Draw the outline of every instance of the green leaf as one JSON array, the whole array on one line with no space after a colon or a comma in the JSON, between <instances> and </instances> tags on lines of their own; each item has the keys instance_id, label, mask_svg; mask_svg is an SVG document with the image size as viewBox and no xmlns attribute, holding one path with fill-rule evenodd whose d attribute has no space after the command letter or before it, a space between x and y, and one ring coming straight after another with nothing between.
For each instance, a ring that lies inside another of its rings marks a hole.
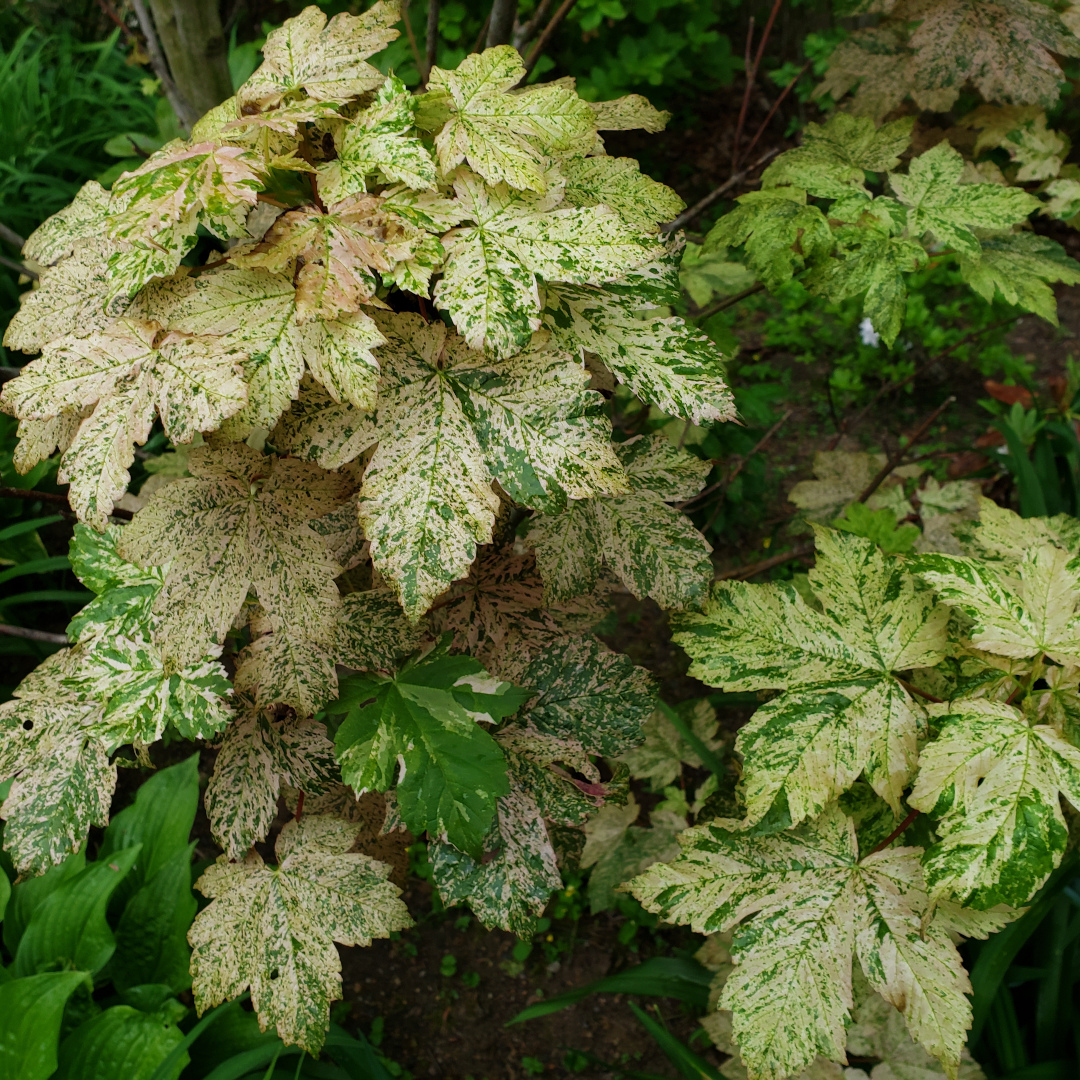
<instances>
[{"instance_id":1,"label":"green leaf","mask_svg":"<svg viewBox=\"0 0 1080 1080\"><path fill-rule=\"evenodd\" d=\"M960 958L947 933L930 921L931 911L915 848L888 849L859 859L853 822L833 807L814 822L776 836L748 836L740 822L720 819L687 830L680 835L681 856L671 865L657 863L630 884L630 891L651 911L705 934L740 926L731 949L736 965L724 987L719 1006L732 1011L733 1034L752 1077L779 1080L806 1067L819 1055L844 1062L845 1023L852 1005L852 958L855 954L874 989L904 1012L911 1035L951 1071L957 1067L972 1012L965 995L970 989Z\"/></svg>"},{"instance_id":2,"label":"green leaf","mask_svg":"<svg viewBox=\"0 0 1080 1080\"><path fill-rule=\"evenodd\" d=\"M925 747L920 758L919 774L908 804L938 817L936 828L941 839L926 852L925 867L932 896L955 896L959 902L979 909L1026 902L1061 861L1068 836L1058 797L1063 794L1073 805L1080 805L1080 752L1050 727L1041 724L1030 728L1018 710L1006 704L978 699L930 707L939 724L939 737Z\"/></svg>"},{"instance_id":3,"label":"green leaf","mask_svg":"<svg viewBox=\"0 0 1080 1080\"><path fill-rule=\"evenodd\" d=\"M897 515L890 509L871 510L863 503L853 503L846 508L844 517L836 519L831 523L833 528L869 539L887 554L905 554L910 552L922 534L917 525L897 526Z\"/></svg>"},{"instance_id":4,"label":"green leaf","mask_svg":"<svg viewBox=\"0 0 1080 1080\"><path fill-rule=\"evenodd\" d=\"M428 81L428 92L420 100L419 124L433 132L440 170L447 176L464 161L492 186L504 182L516 189L547 190L545 156L566 157L589 152L596 138L592 111L571 87L557 83L515 90L527 73L519 53L507 44L467 56L452 72L434 66Z\"/></svg>"},{"instance_id":5,"label":"green leaf","mask_svg":"<svg viewBox=\"0 0 1080 1080\"><path fill-rule=\"evenodd\" d=\"M41 974L0 983L0 1067L6 1080L45 1080L54 1075L57 1063L57 1046L65 1004L76 988L89 980L85 972L67 971Z\"/></svg>"},{"instance_id":6,"label":"green leaf","mask_svg":"<svg viewBox=\"0 0 1080 1080\"><path fill-rule=\"evenodd\" d=\"M85 851L80 850L36 877L29 877L16 883L13 887L3 926L3 940L5 948L12 956L16 954L19 942L34 911L48 896L67 880L82 871L86 866Z\"/></svg>"},{"instance_id":7,"label":"green leaf","mask_svg":"<svg viewBox=\"0 0 1080 1080\"><path fill-rule=\"evenodd\" d=\"M90 864L51 893L35 910L20 940L15 959L15 975L21 977L36 974L56 964L68 965L93 974L101 970L112 956L116 946L114 935L106 920L106 909L112 893L134 864L140 849L136 846L115 853L107 859Z\"/></svg>"},{"instance_id":8,"label":"green leaf","mask_svg":"<svg viewBox=\"0 0 1080 1080\"><path fill-rule=\"evenodd\" d=\"M980 258L981 246L972 229L1005 229L1022 222L1041 205L1037 199L1021 189L994 184L966 184L961 182L964 164L961 154L945 141L912 160L907 175L891 173L888 180L898 197L908 208L908 226L911 236L917 238L928 232L941 242L973 260Z\"/></svg>"},{"instance_id":9,"label":"green leaf","mask_svg":"<svg viewBox=\"0 0 1080 1080\"><path fill-rule=\"evenodd\" d=\"M901 795L915 770L919 708L891 673L913 667L934 666L944 655L947 614L900 566L865 539L817 528L818 561L809 581L824 610L815 612L791 586L718 583L703 615L679 615L675 639L693 658L691 673L711 685L731 691L782 689L786 691L763 706L740 732L735 747L744 759L742 789L750 824L762 821L774 806L786 802L792 825L819 813L865 771L872 788L899 813Z\"/></svg>"},{"instance_id":10,"label":"green leaf","mask_svg":"<svg viewBox=\"0 0 1080 1080\"><path fill-rule=\"evenodd\" d=\"M214 901L198 915L191 929L193 990L199 1013L250 988L260 1026L274 1025L282 1039L317 1055L328 1027L330 1001L341 993L340 961L333 943L368 946L372 940L409 927L412 922L395 886L385 880L391 868L359 854L347 854L359 828L335 818L307 816L284 825L276 844L278 867L267 866L256 852L250 852L241 863L230 863L225 855L205 872L195 886Z\"/></svg>"},{"instance_id":11,"label":"green leaf","mask_svg":"<svg viewBox=\"0 0 1080 1080\"><path fill-rule=\"evenodd\" d=\"M496 798L509 793L505 759L499 745L478 723L493 723L515 713L529 693L490 675L472 658L439 654L406 665L395 677L353 676L342 681L339 702L329 709L347 714L336 735L336 748L343 779L359 793L369 790L387 791L397 779L396 794L403 821L414 833L429 832L434 838L445 834L452 845L478 858L482 841L494 817Z\"/></svg>"},{"instance_id":12,"label":"green leaf","mask_svg":"<svg viewBox=\"0 0 1080 1080\"><path fill-rule=\"evenodd\" d=\"M79 1026L61 1045L55 1080L112 1080L121 1076L126 1080L148 1080L173 1049L183 1040L183 1034L175 1023L163 1016L145 1013L127 1005L117 1005L105 1010ZM178 1067L172 1072L172 1080L178 1077L187 1060L186 1055L177 1062Z\"/></svg>"}]
</instances>

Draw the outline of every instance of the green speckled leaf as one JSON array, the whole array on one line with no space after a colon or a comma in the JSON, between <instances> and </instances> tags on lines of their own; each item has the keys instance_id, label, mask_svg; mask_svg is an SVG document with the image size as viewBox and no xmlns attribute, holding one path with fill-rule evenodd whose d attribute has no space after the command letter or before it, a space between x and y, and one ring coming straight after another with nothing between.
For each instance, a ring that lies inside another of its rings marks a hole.
<instances>
[{"instance_id":1,"label":"green speckled leaf","mask_svg":"<svg viewBox=\"0 0 1080 1080\"><path fill-rule=\"evenodd\" d=\"M392 591L382 589L348 594L342 598L340 629L335 641L334 657L336 662L357 670L392 670L403 655L412 652L420 643L420 631L404 617Z\"/></svg>"},{"instance_id":2,"label":"green speckled leaf","mask_svg":"<svg viewBox=\"0 0 1080 1080\"><path fill-rule=\"evenodd\" d=\"M694 768L702 768L703 764L694 749L687 743L663 710L657 709L644 724L645 739L641 745L623 754L621 758L635 778L648 781L651 791L660 791L674 782L679 775L684 762ZM715 752L723 745L723 740L717 737L717 720L716 711L706 698L682 703L675 707L688 727L707 748Z\"/></svg>"},{"instance_id":3,"label":"green speckled leaf","mask_svg":"<svg viewBox=\"0 0 1080 1080\"><path fill-rule=\"evenodd\" d=\"M286 1044L298 1044L315 1056L322 1045L329 1022L330 1002L341 994L341 965L334 943L363 946L413 924L395 886L385 880L391 868L362 854L347 854L359 829L337 818L310 816L286 824L277 841L278 866L269 866L253 851L240 863L230 863L225 855L205 871L195 886L213 902L197 916L191 928L193 992L199 1013L250 988L252 1001L262 1027L273 1026Z\"/></svg>"},{"instance_id":4,"label":"green speckled leaf","mask_svg":"<svg viewBox=\"0 0 1080 1080\"><path fill-rule=\"evenodd\" d=\"M378 441L379 436L374 414L358 409L347 402L336 402L325 389L309 377L301 382L298 398L283 416L273 432L271 441L278 450L306 460L313 460L325 469L337 469L358 457Z\"/></svg>"},{"instance_id":5,"label":"green speckled leaf","mask_svg":"<svg viewBox=\"0 0 1080 1080\"><path fill-rule=\"evenodd\" d=\"M570 159L560 167L566 182L564 198L569 205L584 207L603 205L614 209L625 220L633 223L650 232L661 223L671 220L685 207L685 203L674 191L641 172L635 159L602 156Z\"/></svg>"},{"instance_id":6,"label":"green speckled leaf","mask_svg":"<svg viewBox=\"0 0 1080 1080\"><path fill-rule=\"evenodd\" d=\"M297 634L286 619L279 627L255 637L238 655L234 680L237 691L251 698L257 706L264 708L277 704L289 705L301 715L314 715L337 691L337 677L331 654L324 645Z\"/></svg>"},{"instance_id":7,"label":"green speckled leaf","mask_svg":"<svg viewBox=\"0 0 1080 1080\"><path fill-rule=\"evenodd\" d=\"M592 102L587 103L593 112L595 125L598 130L625 130L642 129L650 133L656 133L664 129L670 117L670 113L658 110L642 95L631 94L613 100Z\"/></svg>"},{"instance_id":8,"label":"green speckled leaf","mask_svg":"<svg viewBox=\"0 0 1080 1080\"><path fill-rule=\"evenodd\" d=\"M1047 725L1029 727L1019 712L1007 704L983 700L960 700L930 709L939 719L940 735L922 751L917 780L909 804L939 817L936 827L941 840L928 850L924 864L932 896L951 897L982 910L1000 903L1016 905L1025 903L1060 862L1068 836L1059 803L1059 793L1080 807L1080 752Z\"/></svg>"},{"instance_id":9,"label":"green speckled leaf","mask_svg":"<svg viewBox=\"0 0 1080 1080\"><path fill-rule=\"evenodd\" d=\"M736 964L724 987L719 1007L732 1010L732 1031L752 1079L780 1080L808 1066L818 1055L844 1062L845 1025L852 1007L852 956L856 955L873 988L903 1011L911 1035L951 1071L957 1067L971 1015L968 981L955 948L944 930L926 922L931 911L918 860L918 848L893 848L859 859L853 823L834 806L814 822L780 835L749 837L738 822L721 819L686 830L678 837L683 852L672 864L656 864L629 885L632 892L650 911L706 934L740 926L730 951Z\"/></svg>"},{"instance_id":10,"label":"green speckled leaf","mask_svg":"<svg viewBox=\"0 0 1080 1080\"><path fill-rule=\"evenodd\" d=\"M23 256L43 266L52 266L64 257L71 254L79 241L100 237L104 231L111 195L96 181L90 180L82 186L70 204L48 218L29 235L22 249Z\"/></svg>"}]
</instances>

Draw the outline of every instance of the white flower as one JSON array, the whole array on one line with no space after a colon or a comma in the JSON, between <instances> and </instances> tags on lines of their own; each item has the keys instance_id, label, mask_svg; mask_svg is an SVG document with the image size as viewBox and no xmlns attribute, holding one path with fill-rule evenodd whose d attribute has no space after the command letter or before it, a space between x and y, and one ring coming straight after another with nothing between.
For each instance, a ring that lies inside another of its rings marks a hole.
<instances>
[{"instance_id":1,"label":"white flower","mask_svg":"<svg viewBox=\"0 0 1080 1080\"><path fill-rule=\"evenodd\" d=\"M865 316L859 326L860 337L863 344L877 348L880 344L880 336L874 328L870 318Z\"/></svg>"}]
</instances>

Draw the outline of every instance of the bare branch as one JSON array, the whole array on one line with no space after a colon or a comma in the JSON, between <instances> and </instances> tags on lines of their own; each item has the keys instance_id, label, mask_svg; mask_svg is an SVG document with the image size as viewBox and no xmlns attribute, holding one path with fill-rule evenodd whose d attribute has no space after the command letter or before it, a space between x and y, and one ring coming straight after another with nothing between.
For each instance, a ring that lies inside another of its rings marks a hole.
<instances>
[{"instance_id":1,"label":"bare branch","mask_svg":"<svg viewBox=\"0 0 1080 1080\"><path fill-rule=\"evenodd\" d=\"M813 542L807 542L785 552L746 566L733 568L716 574L713 580L743 580L790 561L803 558L815 552Z\"/></svg>"},{"instance_id":2,"label":"bare branch","mask_svg":"<svg viewBox=\"0 0 1080 1080\"><path fill-rule=\"evenodd\" d=\"M64 515L74 517L74 513L69 508L67 496L59 493L52 493L8 487L0 487L0 498L15 498L56 504ZM125 520L130 520L134 517L133 512L119 508L114 508L109 516Z\"/></svg>"},{"instance_id":3,"label":"bare branch","mask_svg":"<svg viewBox=\"0 0 1080 1080\"><path fill-rule=\"evenodd\" d=\"M38 272L30 268L21 262L4 256L0 255L0 264L18 272L22 275L35 280L39 278Z\"/></svg>"},{"instance_id":4,"label":"bare branch","mask_svg":"<svg viewBox=\"0 0 1080 1080\"><path fill-rule=\"evenodd\" d=\"M554 0L540 0L533 17L515 31L512 42L519 52L536 36Z\"/></svg>"},{"instance_id":5,"label":"bare branch","mask_svg":"<svg viewBox=\"0 0 1080 1080\"><path fill-rule=\"evenodd\" d=\"M754 294L764 291L765 287L761 282L732 296L723 298L708 305L692 316L696 320L706 319Z\"/></svg>"},{"instance_id":6,"label":"bare branch","mask_svg":"<svg viewBox=\"0 0 1080 1080\"><path fill-rule=\"evenodd\" d=\"M486 41L486 47L490 48L510 43L512 35L517 12L518 0L493 0L488 26Z\"/></svg>"},{"instance_id":7,"label":"bare branch","mask_svg":"<svg viewBox=\"0 0 1080 1080\"><path fill-rule=\"evenodd\" d=\"M0 623L0 635L5 635L54 644L69 646L70 642L67 635L37 630L8 624Z\"/></svg>"},{"instance_id":8,"label":"bare branch","mask_svg":"<svg viewBox=\"0 0 1080 1080\"><path fill-rule=\"evenodd\" d=\"M428 6L425 43L426 63L422 81L425 87L432 69L436 65L439 28L440 0L429 0Z\"/></svg>"},{"instance_id":9,"label":"bare branch","mask_svg":"<svg viewBox=\"0 0 1080 1080\"><path fill-rule=\"evenodd\" d=\"M409 12L409 0L402 0L401 9L401 16L404 23L407 36L421 82L426 82L427 76L423 58L419 49Z\"/></svg>"},{"instance_id":10,"label":"bare branch","mask_svg":"<svg viewBox=\"0 0 1080 1080\"><path fill-rule=\"evenodd\" d=\"M576 0L565 0L556 11L531 50L525 63L526 73L526 79L532 71L554 33L569 12L575 6Z\"/></svg>"},{"instance_id":11,"label":"bare branch","mask_svg":"<svg viewBox=\"0 0 1080 1080\"><path fill-rule=\"evenodd\" d=\"M193 108L183 96L172 78L158 39L152 18L144 0L131 0L132 7L135 12L146 43L152 69L161 82L162 88L182 127L188 132L199 117Z\"/></svg>"},{"instance_id":12,"label":"bare branch","mask_svg":"<svg viewBox=\"0 0 1080 1080\"><path fill-rule=\"evenodd\" d=\"M16 248L20 252L25 244L25 239L7 225L0 223L0 239Z\"/></svg>"},{"instance_id":13,"label":"bare branch","mask_svg":"<svg viewBox=\"0 0 1080 1080\"><path fill-rule=\"evenodd\" d=\"M751 165L732 176L672 221L662 226L662 231L666 233L674 232L690 222L706 209L744 181L751 174L781 152L781 148L774 148L765 153Z\"/></svg>"}]
</instances>

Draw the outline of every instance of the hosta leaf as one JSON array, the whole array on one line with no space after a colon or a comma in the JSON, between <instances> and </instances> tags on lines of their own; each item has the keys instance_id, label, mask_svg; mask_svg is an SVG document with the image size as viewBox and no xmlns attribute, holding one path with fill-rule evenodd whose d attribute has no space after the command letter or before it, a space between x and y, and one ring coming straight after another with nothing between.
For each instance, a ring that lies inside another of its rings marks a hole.
<instances>
[{"instance_id":1,"label":"hosta leaf","mask_svg":"<svg viewBox=\"0 0 1080 1080\"><path fill-rule=\"evenodd\" d=\"M612 210L602 206L552 209L551 199L528 192L516 192L503 183L489 188L474 174L462 170L453 183L463 210L475 224L458 229L447 238L447 264L435 292L436 302L449 313L458 329L472 348L490 347L497 355L506 356L519 350L540 325L540 306L536 274L548 280L595 285L615 278L659 255L659 242L647 239Z\"/></svg>"},{"instance_id":2,"label":"hosta leaf","mask_svg":"<svg viewBox=\"0 0 1080 1080\"><path fill-rule=\"evenodd\" d=\"M964 166L962 155L947 142L942 142L911 161L907 175L889 174L890 184L900 200L908 207L908 227L911 235L916 238L928 232L946 245L975 260L980 257L981 246L972 229L1005 229L1022 222L1041 205L1037 199L1021 189L994 184L965 184L960 182Z\"/></svg>"},{"instance_id":3,"label":"hosta leaf","mask_svg":"<svg viewBox=\"0 0 1080 1080\"><path fill-rule=\"evenodd\" d=\"M79 241L100 237L104 231L111 195L96 181L91 180L83 185L68 205L48 218L29 235L22 249L23 256L43 266L51 266L72 253Z\"/></svg>"},{"instance_id":4,"label":"hosta leaf","mask_svg":"<svg viewBox=\"0 0 1080 1080\"><path fill-rule=\"evenodd\" d=\"M126 490L135 444L145 442L156 415L160 416L167 435L176 442L190 442L197 432L213 429L243 406L246 395L234 348L220 339L163 333L159 324L121 318L104 331L85 337L66 337L49 345L42 357L23 367L20 377L4 385L4 400L23 419L47 419L67 410L95 406L94 412L84 421L62 461L59 481L72 484L69 498L79 517L102 529L115 501Z\"/></svg>"},{"instance_id":5,"label":"hosta leaf","mask_svg":"<svg viewBox=\"0 0 1080 1080\"><path fill-rule=\"evenodd\" d=\"M604 205L613 209L626 221L634 223L644 230L651 231L661 223L673 219L686 205L674 191L640 172L637 162L630 158L600 157L573 158L560 167L566 182L564 199L572 206L586 207Z\"/></svg>"},{"instance_id":6,"label":"hosta leaf","mask_svg":"<svg viewBox=\"0 0 1080 1080\"><path fill-rule=\"evenodd\" d=\"M334 712L347 714L337 732L336 747L343 779L361 794L370 789L386 791L397 781L396 796L404 823L415 833L427 831L433 837L445 836L456 848L478 857L483 839L494 816L496 798L509 792L505 759L498 745L479 723L493 723L516 712L529 693L489 675L475 659L449 655L441 650L427 658L406 664L396 676L352 676L342 682L339 701L329 707Z\"/></svg>"},{"instance_id":7,"label":"hosta leaf","mask_svg":"<svg viewBox=\"0 0 1080 1080\"><path fill-rule=\"evenodd\" d=\"M591 352L640 398L669 414L701 424L734 418L734 402L723 376L720 353L708 337L679 318L639 315L643 307L651 307L634 289L618 290L546 284L543 321L560 347ZM628 284L637 281L637 275L628 276Z\"/></svg>"},{"instance_id":8,"label":"hosta leaf","mask_svg":"<svg viewBox=\"0 0 1080 1080\"><path fill-rule=\"evenodd\" d=\"M302 90L311 98L318 100L348 99L380 86L384 80L382 72L363 61L400 36L394 25L401 17L398 3L381 0L360 16L341 13L329 20L316 6L311 6L270 33L263 47L263 63L237 92L237 103L242 112L253 112L275 105L292 92Z\"/></svg>"},{"instance_id":9,"label":"hosta leaf","mask_svg":"<svg viewBox=\"0 0 1080 1080\"><path fill-rule=\"evenodd\" d=\"M1060 793L1080 808L1080 752L1047 725L1029 726L1017 710L1006 704L978 699L930 707L938 719L940 735L923 749L916 786L908 802L914 807L939 816L936 828L941 839L927 851L924 866L933 897L954 896L960 902L981 909L1026 902L1061 861L1068 835L1059 801Z\"/></svg>"},{"instance_id":10,"label":"hosta leaf","mask_svg":"<svg viewBox=\"0 0 1080 1080\"><path fill-rule=\"evenodd\" d=\"M99 239L76 240L74 252L42 275L36 288L21 293L19 309L9 323L3 339L6 347L30 353L38 352L51 342L70 334L84 336L105 329L110 320L105 311L105 299L110 287L107 271L107 260L117 249L117 244Z\"/></svg>"},{"instance_id":11,"label":"hosta leaf","mask_svg":"<svg viewBox=\"0 0 1080 1080\"><path fill-rule=\"evenodd\" d=\"M833 806L814 822L776 836L748 837L740 822L720 819L687 830L678 837L683 852L673 864L656 864L631 883L630 890L651 911L703 934L741 927L730 949L737 965L727 980L719 1004L732 1012L733 1034L752 1078L779 1080L808 1066L818 1054L844 1063L845 1023L852 1007L852 956L856 955L873 988L903 1011L911 1035L951 1071L957 1067L971 1016L970 987L959 956L947 933L927 920L931 912L915 848L888 849L859 859L853 822Z\"/></svg>"},{"instance_id":12,"label":"hosta leaf","mask_svg":"<svg viewBox=\"0 0 1080 1080\"><path fill-rule=\"evenodd\" d=\"M960 267L965 281L988 302L992 302L997 292L1008 303L1017 305L1040 316L1057 326L1056 300L1049 283L1063 282L1068 285L1080 283L1080 264L1067 256L1059 244L1047 238L1027 232L982 238L979 258L961 258Z\"/></svg>"},{"instance_id":13,"label":"hosta leaf","mask_svg":"<svg viewBox=\"0 0 1080 1080\"><path fill-rule=\"evenodd\" d=\"M331 641L339 598L333 579L341 571L328 555L323 541L305 524L348 499L349 481L305 462L267 457L240 443L223 450L198 448L188 457L192 478L181 478L158 490L122 534L120 554L142 565L170 565L157 603L158 637L167 661L174 663L201 656L207 645L222 640L252 587L275 627L286 619L310 640Z\"/></svg>"},{"instance_id":14,"label":"hosta leaf","mask_svg":"<svg viewBox=\"0 0 1080 1080\"><path fill-rule=\"evenodd\" d=\"M1017 660L1046 654L1061 664L1080 659L1080 575L1068 551L1049 543L1031 542L1015 566L996 566L969 557L927 553L914 557L910 566L937 589L941 599L963 611L974 623L967 632L976 648Z\"/></svg>"},{"instance_id":15,"label":"hosta leaf","mask_svg":"<svg viewBox=\"0 0 1080 1080\"><path fill-rule=\"evenodd\" d=\"M621 759L636 778L649 781L651 791L660 791L674 782L681 772L683 762L694 768L703 768L703 763L694 749L683 737L663 710L657 709L644 724L645 739L641 745L623 754ZM705 698L675 706L689 730L710 750L716 752L723 744L723 740L717 737L717 719L715 709Z\"/></svg>"},{"instance_id":16,"label":"hosta leaf","mask_svg":"<svg viewBox=\"0 0 1080 1080\"><path fill-rule=\"evenodd\" d=\"M434 140L440 168L447 175L467 159L469 166L493 186L504 182L513 188L546 191L546 157L587 153L595 139L593 113L572 88L558 83L514 90L527 73L520 55L508 44L467 56L454 71L433 67L428 82L428 92L420 103L420 124L437 133Z\"/></svg>"},{"instance_id":17,"label":"hosta leaf","mask_svg":"<svg viewBox=\"0 0 1080 1080\"><path fill-rule=\"evenodd\" d=\"M415 190L434 190L436 181L436 165L426 147L413 133L415 99L400 80L391 75L379 90L373 103L343 129L336 140L337 158L320 166L318 181L320 197L328 204L339 202L349 196L367 191L367 179L375 173L391 183L402 183Z\"/></svg>"},{"instance_id":18,"label":"hosta leaf","mask_svg":"<svg viewBox=\"0 0 1080 1080\"><path fill-rule=\"evenodd\" d=\"M341 993L340 961L333 943L363 945L412 925L406 907L398 898L401 890L385 880L391 868L360 854L347 854L359 829L339 819L311 816L286 824L277 841L278 866L269 866L253 851L237 864L223 856L203 874L195 886L214 901L196 917L191 929L193 989L199 1013L250 988L252 1001L262 1027L275 1026L281 1039L317 1055L329 1025L329 1003Z\"/></svg>"},{"instance_id":19,"label":"hosta leaf","mask_svg":"<svg viewBox=\"0 0 1080 1080\"><path fill-rule=\"evenodd\" d=\"M560 515L538 517L527 537L537 552L537 563L549 597L561 601L595 588L601 565L606 562L637 598L651 597L663 607L683 607L702 595L712 577L711 548L687 517L666 504L665 500L687 499L699 491L711 467L710 463L675 449L663 434L619 444L615 449L624 466L631 490L628 494L574 503Z\"/></svg>"},{"instance_id":20,"label":"hosta leaf","mask_svg":"<svg viewBox=\"0 0 1080 1080\"><path fill-rule=\"evenodd\" d=\"M271 713L249 708L227 728L222 739L211 778L205 794L206 810L214 837L230 859L241 859L253 844L264 840L277 813L278 797L282 783L303 791L317 792L335 779L333 749L322 723L312 720L276 720Z\"/></svg>"},{"instance_id":21,"label":"hosta leaf","mask_svg":"<svg viewBox=\"0 0 1080 1080\"><path fill-rule=\"evenodd\" d=\"M763 707L739 733L735 748L743 757L743 791L749 823L761 822L777 802L795 824L822 811L864 772L873 789L899 813L901 795L915 769L919 710L892 673L914 667L933 666L944 657L947 608L935 607L931 593L918 587L900 564L863 538L817 528L818 561L809 581L823 611L811 609L791 586L718 583L703 614L680 614L675 639L694 659L690 672L707 683L729 690L785 689Z\"/></svg>"}]
</instances>

